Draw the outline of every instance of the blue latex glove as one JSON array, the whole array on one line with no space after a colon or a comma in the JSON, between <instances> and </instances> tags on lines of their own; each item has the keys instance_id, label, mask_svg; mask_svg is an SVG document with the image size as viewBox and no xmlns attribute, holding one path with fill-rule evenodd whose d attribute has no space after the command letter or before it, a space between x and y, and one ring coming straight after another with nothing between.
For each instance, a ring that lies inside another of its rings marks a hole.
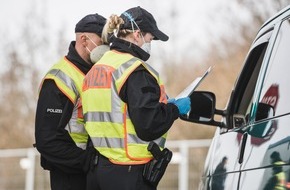
<instances>
[{"instance_id":1,"label":"blue latex glove","mask_svg":"<svg viewBox=\"0 0 290 190\"><path fill-rule=\"evenodd\" d=\"M169 98L168 100L167 98L167 103L170 103L175 104L176 100L173 98Z\"/></svg>"},{"instance_id":2,"label":"blue latex glove","mask_svg":"<svg viewBox=\"0 0 290 190\"><path fill-rule=\"evenodd\" d=\"M191 102L189 97L185 97L187 98L182 98L175 100L174 104L178 107L179 113L181 115L187 114L189 111L191 107Z\"/></svg>"}]
</instances>

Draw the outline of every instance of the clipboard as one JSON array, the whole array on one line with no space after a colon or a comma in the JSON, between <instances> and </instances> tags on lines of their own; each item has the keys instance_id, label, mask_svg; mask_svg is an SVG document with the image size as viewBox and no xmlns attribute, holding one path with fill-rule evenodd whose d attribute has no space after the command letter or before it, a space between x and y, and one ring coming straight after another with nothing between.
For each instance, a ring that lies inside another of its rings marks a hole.
<instances>
[{"instance_id":1,"label":"clipboard","mask_svg":"<svg viewBox=\"0 0 290 190\"><path fill-rule=\"evenodd\" d=\"M190 84L174 98L177 99L187 97L189 97L192 93L201 83L211 71L213 67L211 65L201 77L198 77Z\"/></svg>"}]
</instances>

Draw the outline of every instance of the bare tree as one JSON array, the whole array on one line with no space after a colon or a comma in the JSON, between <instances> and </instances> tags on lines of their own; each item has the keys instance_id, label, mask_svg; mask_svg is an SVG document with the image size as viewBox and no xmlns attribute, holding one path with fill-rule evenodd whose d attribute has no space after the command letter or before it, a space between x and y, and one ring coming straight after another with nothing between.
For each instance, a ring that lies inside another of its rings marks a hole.
<instances>
[{"instance_id":1,"label":"bare tree","mask_svg":"<svg viewBox=\"0 0 290 190\"><path fill-rule=\"evenodd\" d=\"M219 23L226 24L226 27L219 37L212 40L210 47L206 52L205 57L200 61L193 59L195 58L180 60L182 62L175 62L173 57L169 57L176 55L173 53L168 55L167 57L162 54L162 59L164 62L163 73L166 77L166 86L169 93L174 96L193 80L196 77L201 75L205 71L208 66L213 65L215 66L211 74L204 82L198 90L206 90L214 92L217 97L217 108L223 109L226 105L235 81L239 73L250 46L258 31L262 24L273 15L284 7L289 4L289 1L283 0L273 1L267 0L262 2L264 3L248 0L238 0L221 5L221 7L216 7L216 11L212 12L211 21L209 21L209 25L214 25ZM173 125L175 125L170 132L170 137L174 139L209 138L213 136L214 127L202 127L179 120ZM209 30L205 31L210 39L213 35L214 37L215 30ZM234 6L242 11L238 12L231 7ZM196 48L194 45L186 49L191 49ZM173 14L172 19L176 19ZM246 16L248 20L243 20Z\"/></svg>"},{"instance_id":2,"label":"bare tree","mask_svg":"<svg viewBox=\"0 0 290 190\"><path fill-rule=\"evenodd\" d=\"M46 6L44 2L39 3L35 1L32 5L25 18L27 18L22 24L23 26L18 28L20 35L19 37L15 37L7 44L5 44L4 55L2 61L5 60L5 70L0 75L0 88L1 86L0 102L3 106L3 109L0 109L0 132L2 134L0 141L0 148L10 148L31 147L34 142L34 126L35 112L38 93L38 88L41 82L41 79L39 75L41 69L41 65L50 62L54 54L57 55L57 51L52 51L48 53L50 48L49 33L45 13ZM35 7L41 5L40 9Z\"/></svg>"}]
</instances>

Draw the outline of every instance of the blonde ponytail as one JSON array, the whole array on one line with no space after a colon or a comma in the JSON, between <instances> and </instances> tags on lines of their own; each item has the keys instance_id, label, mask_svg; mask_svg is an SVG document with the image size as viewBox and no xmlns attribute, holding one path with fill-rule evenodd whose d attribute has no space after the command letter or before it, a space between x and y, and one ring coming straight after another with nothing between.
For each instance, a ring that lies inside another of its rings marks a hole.
<instances>
[{"instance_id":1,"label":"blonde ponytail","mask_svg":"<svg viewBox=\"0 0 290 190\"><path fill-rule=\"evenodd\" d=\"M105 25L102 32L102 39L104 43L108 43L109 39L108 41L108 36L112 36L109 34L113 34L111 33L116 32L118 34L121 24L125 23L124 22L122 18L114 14L110 16Z\"/></svg>"}]
</instances>

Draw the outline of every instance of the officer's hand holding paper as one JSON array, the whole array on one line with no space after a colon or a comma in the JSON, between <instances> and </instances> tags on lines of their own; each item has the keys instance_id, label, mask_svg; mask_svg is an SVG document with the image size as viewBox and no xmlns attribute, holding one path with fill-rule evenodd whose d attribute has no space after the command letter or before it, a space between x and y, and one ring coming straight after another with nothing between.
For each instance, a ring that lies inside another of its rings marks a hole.
<instances>
[{"instance_id":1,"label":"officer's hand holding paper","mask_svg":"<svg viewBox=\"0 0 290 190\"><path fill-rule=\"evenodd\" d=\"M197 78L188 86L180 93L177 95L175 99L183 98L188 97L192 94L192 93L199 85L203 80L211 71L213 67L211 65L206 71L202 77L199 77Z\"/></svg>"},{"instance_id":2,"label":"officer's hand holding paper","mask_svg":"<svg viewBox=\"0 0 290 190\"><path fill-rule=\"evenodd\" d=\"M198 86L201 82L210 72L212 68L213 67L209 67L202 77L199 77L197 78L188 86L179 94L177 96L174 100L174 98L170 98L168 99L168 103L170 103L174 104L178 107L179 113L180 115L184 115L188 113L189 112L191 107L191 103L190 98L189 98L192 93Z\"/></svg>"},{"instance_id":3,"label":"officer's hand holding paper","mask_svg":"<svg viewBox=\"0 0 290 190\"><path fill-rule=\"evenodd\" d=\"M179 115L183 115L188 113L190 109L191 101L190 103L190 98L188 97L183 97L185 98L181 98L174 100L176 99L170 98L172 99L168 99L168 103L170 103L174 104L178 107L179 113Z\"/></svg>"}]
</instances>

